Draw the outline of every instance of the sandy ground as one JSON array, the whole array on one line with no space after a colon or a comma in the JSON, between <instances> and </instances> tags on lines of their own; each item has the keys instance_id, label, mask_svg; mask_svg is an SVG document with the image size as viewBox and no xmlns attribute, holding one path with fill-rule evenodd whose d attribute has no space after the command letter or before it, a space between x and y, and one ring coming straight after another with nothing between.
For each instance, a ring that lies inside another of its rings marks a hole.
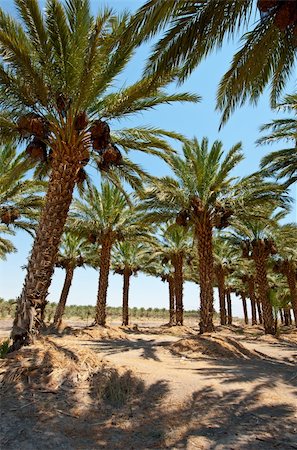
<instances>
[{"instance_id":1,"label":"sandy ground","mask_svg":"<svg viewBox=\"0 0 297 450\"><path fill-rule=\"evenodd\" d=\"M171 329L159 327L89 329L46 336L43 342L21 352L18 362L12 357L1 362L0 376L2 391L0 430L2 437L0 449L82 449L86 450L101 449L193 449L212 450L297 449L297 331L288 329L278 338L265 336L259 327L232 326L218 329L212 336L197 337L197 331L189 327ZM43 356L37 364L37 355ZM72 368L65 372L66 365Z\"/></svg>"}]
</instances>

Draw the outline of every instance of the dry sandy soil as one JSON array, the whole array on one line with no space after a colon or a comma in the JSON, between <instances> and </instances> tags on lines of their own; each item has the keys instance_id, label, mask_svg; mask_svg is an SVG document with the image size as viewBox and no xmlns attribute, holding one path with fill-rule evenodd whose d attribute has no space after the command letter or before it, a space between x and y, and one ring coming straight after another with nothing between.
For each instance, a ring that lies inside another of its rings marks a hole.
<instances>
[{"instance_id":1,"label":"dry sandy soil","mask_svg":"<svg viewBox=\"0 0 297 450\"><path fill-rule=\"evenodd\" d=\"M264 336L261 328L235 325L219 329L211 335L199 337L195 329L188 327L153 327L65 329L58 334L47 333L32 347L23 349L0 362L1 403L1 433L0 448L29 450L58 449L92 450L97 449L161 449L248 450L297 449L297 330L287 329L279 338ZM3 334L8 330L10 323L3 324Z\"/></svg>"}]
</instances>

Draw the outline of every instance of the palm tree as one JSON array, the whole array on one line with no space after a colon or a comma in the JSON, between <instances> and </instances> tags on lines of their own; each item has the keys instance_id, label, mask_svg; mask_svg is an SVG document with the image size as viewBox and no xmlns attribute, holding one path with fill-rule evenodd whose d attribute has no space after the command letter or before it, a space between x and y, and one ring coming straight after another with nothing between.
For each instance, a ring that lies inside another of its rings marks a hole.
<instances>
[{"instance_id":1,"label":"palm tree","mask_svg":"<svg viewBox=\"0 0 297 450\"><path fill-rule=\"evenodd\" d=\"M41 195L44 191L46 183L25 179L26 174L31 166L23 159L21 155L17 156L15 147L11 145L7 145L0 148L0 222L5 225L10 229L23 229L31 233L42 205L42 199Z\"/></svg>"},{"instance_id":2,"label":"palm tree","mask_svg":"<svg viewBox=\"0 0 297 450\"><path fill-rule=\"evenodd\" d=\"M274 236L277 243L278 254L275 262L275 271L276 271L282 274L286 277L289 289L290 295L290 299L292 306L296 328L297 326L297 286L296 281L297 259L297 228L296 224L287 224L279 227Z\"/></svg>"},{"instance_id":3,"label":"palm tree","mask_svg":"<svg viewBox=\"0 0 297 450\"><path fill-rule=\"evenodd\" d=\"M270 130L270 134L261 138L256 142L259 144L268 144L285 140L292 143L292 147L272 152L267 155L262 159L261 164L262 172L267 176L271 176L272 174L278 179L284 179L284 183L286 187L290 186L297 181L297 122L296 118L297 110L297 94L286 96L284 102L276 106L276 109L283 111L288 111L294 113L296 117L283 119L278 119L261 127L261 131L265 131Z\"/></svg>"},{"instance_id":4,"label":"palm tree","mask_svg":"<svg viewBox=\"0 0 297 450\"><path fill-rule=\"evenodd\" d=\"M90 242L86 238L74 233L73 231L65 231L62 237L62 240L60 246L60 250L57 258L56 267L63 268L66 272L65 279L59 302L56 309L53 322L54 326L59 326L62 320L70 288L73 280L74 270L78 267L84 266L86 264L94 263L95 251L92 251Z\"/></svg>"},{"instance_id":5,"label":"palm tree","mask_svg":"<svg viewBox=\"0 0 297 450\"><path fill-rule=\"evenodd\" d=\"M156 221L164 221L174 217L177 223L186 227L192 224L197 244L197 251L199 267L200 297L200 329L201 333L213 331L213 289L214 275L213 232L214 228L221 229L228 226L232 216L243 217L247 214L253 214L254 206L268 202L279 204L285 197L280 187L274 184L264 182L256 175L237 180L230 176L230 172L243 158L240 144L236 144L224 157L222 143L217 141L208 149L208 141L205 137L200 144L196 139L184 145L183 156L169 156L169 164L176 178L166 177L153 181L144 194L144 209L152 212L147 214L147 218Z\"/></svg>"},{"instance_id":6,"label":"palm tree","mask_svg":"<svg viewBox=\"0 0 297 450\"><path fill-rule=\"evenodd\" d=\"M176 224L169 223L165 226L161 226L160 229L155 236L155 239L152 244L152 250L156 258L160 258L162 263L166 266L170 262L173 268L174 293L175 305L175 325L183 325L183 294L184 272L184 268L187 258L190 254L192 246L191 238L191 234L181 226ZM172 291L169 296L172 300ZM169 285L169 289L173 287Z\"/></svg>"},{"instance_id":7,"label":"palm tree","mask_svg":"<svg viewBox=\"0 0 297 450\"><path fill-rule=\"evenodd\" d=\"M83 199L74 201L74 211L73 216L75 229L87 235L90 242L100 244L101 248L100 253L100 271L96 310L95 317L95 323L102 326L106 325L106 302L112 249L115 243L126 239L131 240L144 235L149 228L144 226L142 216L137 213L125 195L114 186L107 182L101 184L101 193L94 187L86 193Z\"/></svg>"},{"instance_id":8,"label":"palm tree","mask_svg":"<svg viewBox=\"0 0 297 450\"><path fill-rule=\"evenodd\" d=\"M260 216L257 220L252 219L239 222L234 226L233 237L233 244L236 244L242 248L242 253L243 257L252 259L255 265L257 289L258 289L259 299L262 306L263 312L264 329L266 334L275 334L276 331L273 316L272 306L269 300L268 295L270 289L267 272L268 270L268 260L271 255L275 255L277 252L276 244L273 238L273 231L277 229L278 221L284 217L287 212L283 211L276 213L272 207L267 208L261 208L263 215L261 220Z\"/></svg>"},{"instance_id":9,"label":"palm tree","mask_svg":"<svg viewBox=\"0 0 297 450\"><path fill-rule=\"evenodd\" d=\"M224 41L232 38L245 30L249 30L241 39L243 44L239 51L234 55L231 66L223 77L218 91L217 106L223 113L223 122L227 120L230 114L236 106L241 105L248 99L255 103L267 85L271 84L271 99L273 104L284 87L289 76L293 74L296 53L297 21L297 9L296 2L289 0L261 0L257 1L219 0L201 0L193 2L186 0L147 0L146 4L139 8L130 27L130 33L137 31L139 43L157 34L166 27L166 32L156 44L147 65L146 73L163 73L167 67L176 67L183 66L179 76L182 81L195 69L202 59L212 51L221 47ZM260 16L254 23L254 11L257 6Z\"/></svg>"},{"instance_id":10,"label":"palm tree","mask_svg":"<svg viewBox=\"0 0 297 450\"><path fill-rule=\"evenodd\" d=\"M47 0L44 10L39 9L38 0L15 0L15 5L20 17L20 22L0 9L0 50L3 57L0 68L0 97L1 101L0 124L0 140L9 137L20 138L28 143L26 151L31 158L47 162L50 166L50 176L45 202L27 270L23 291L20 296L12 332L14 350L30 342L39 329L40 317L40 305L44 303L51 280L61 237L76 183L81 179L83 166L91 159L102 172L106 173L114 166L125 174L127 169L119 147L126 151L134 149L159 155L167 153L170 147L165 138L169 136L180 137L175 133L165 132L157 128L142 127L110 132L110 125L114 129L115 120L152 108L160 104L177 101L197 101L199 97L188 94L166 94L163 88L176 77L174 70L161 77L148 76L125 88L114 90L113 86L116 79L123 70L132 56L136 43L133 39L122 42L122 35L130 19L128 13L117 17L111 9L106 9L96 17L91 17L89 0L69 0L63 3L59 0Z\"/></svg>"},{"instance_id":11,"label":"palm tree","mask_svg":"<svg viewBox=\"0 0 297 450\"><path fill-rule=\"evenodd\" d=\"M115 273L123 275L123 293L122 316L122 326L128 326L129 322L129 295L130 279L132 275L135 275L146 266L151 256L149 247L143 243L139 243L134 241L124 241L116 243L112 252L112 261L111 265Z\"/></svg>"}]
</instances>

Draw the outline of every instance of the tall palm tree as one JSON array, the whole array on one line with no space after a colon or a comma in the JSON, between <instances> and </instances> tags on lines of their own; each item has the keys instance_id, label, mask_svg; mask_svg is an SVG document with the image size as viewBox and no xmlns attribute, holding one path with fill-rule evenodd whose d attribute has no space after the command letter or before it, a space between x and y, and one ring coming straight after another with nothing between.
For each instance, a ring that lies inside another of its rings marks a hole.
<instances>
[{"instance_id":1,"label":"tall palm tree","mask_svg":"<svg viewBox=\"0 0 297 450\"><path fill-rule=\"evenodd\" d=\"M39 306L45 303L64 226L72 198L74 187L81 177L81 171L91 158L104 174L115 165L119 171L123 160L119 146L125 151L134 149L159 155L166 153L170 147L165 138L169 136L178 137L176 133L164 132L158 128L141 127L111 132L110 127L115 128L115 120L152 108L160 104L177 101L197 101L198 97L188 94L166 94L163 88L176 77L174 70L161 77L148 76L129 86L116 90L112 88L117 77L123 70L133 54L136 43L133 39L122 41L121 37L130 19L128 14L117 16L108 8L95 17L91 16L89 0L47 0L44 11L39 8L38 0L13 0L20 20L10 16L0 9L0 51L3 58L0 65L0 140L11 136L20 137L28 143L26 151L31 158L48 162L51 170L45 202L27 270L24 287L20 296L12 332L14 350L30 342L33 336L38 333L41 312Z\"/></svg>"},{"instance_id":2,"label":"tall palm tree","mask_svg":"<svg viewBox=\"0 0 297 450\"><path fill-rule=\"evenodd\" d=\"M223 154L223 143L216 141L209 149L208 141L205 137L200 144L196 139L184 145L182 156L170 155L169 164L174 173L175 177L164 177L153 182L144 193L144 208L152 214L147 213L147 219L159 221L175 218L177 223L186 227L192 225L197 243L197 251L199 266L200 298L200 333L213 331L213 293L214 271L213 240L213 232L215 228L222 229L229 226L229 223L233 216L244 217L247 213L252 214L255 206L267 202L278 205L284 196L280 187L273 184L265 183L255 175L239 180L234 179L230 173L243 158L240 144L236 144L227 154Z\"/></svg>"},{"instance_id":3,"label":"tall palm tree","mask_svg":"<svg viewBox=\"0 0 297 450\"><path fill-rule=\"evenodd\" d=\"M138 32L140 42L158 33L165 28L165 33L155 45L147 66L147 73L163 73L167 67L175 67L184 66L179 76L182 80L190 74L204 57L214 50L220 48L225 40L229 40L248 30L241 38L242 46L234 56L230 67L222 79L218 92L217 106L223 113L223 121L226 121L235 107L242 104L248 99L255 102L269 83L271 83L271 99L273 103L282 91L289 76L293 74L296 54L297 20L297 7L295 1L287 0L261 0L257 1L239 0L199 0L194 2L187 0L148 0L145 4L139 8L130 27L131 32ZM255 23L255 11L257 19Z\"/></svg>"},{"instance_id":4,"label":"tall palm tree","mask_svg":"<svg viewBox=\"0 0 297 450\"><path fill-rule=\"evenodd\" d=\"M123 291L122 314L122 325L126 327L129 323L129 294L130 280L132 275L137 275L137 273L145 267L151 257L150 248L143 243L129 241L116 242L112 252L112 260L111 265L114 272L123 276Z\"/></svg>"},{"instance_id":5,"label":"tall palm tree","mask_svg":"<svg viewBox=\"0 0 297 450\"><path fill-rule=\"evenodd\" d=\"M10 229L23 229L31 233L42 205L42 195L45 189L45 183L31 180L25 178L30 166L27 161L25 161L21 155L17 156L15 147L11 145L7 145L0 148L0 222L5 225Z\"/></svg>"},{"instance_id":6,"label":"tall palm tree","mask_svg":"<svg viewBox=\"0 0 297 450\"><path fill-rule=\"evenodd\" d=\"M270 134L261 138L256 142L259 144L268 144L270 143L286 141L292 143L291 147L275 151L270 153L263 158L261 162L261 166L263 173L267 176L273 175L278 179L284 179L284 183L286 187L290 186L297 181L297 94L285 96L284 102L277 105L276 109L283 111L288 111L293 113L296 117L283 119L277 119L261 127L261 131L265 131L270 130Z\"/></svg>"},{"instance_id":7,"label":"tall palm tree","mask_svg":"<svg viewBox=\"0 0 297 450\"><path fill-rule=\"evenodd\" d=\"M270 334L275 334L276 330L273 318L273 312L271 303L268 297L270 287L268 279L268 261L270 256L277 253L276 241L273 238L273 233L277 228L279 220L285 217L286 211L275 212L273 208L269 207L265 210L262 206L263 217L256 220L251 219L239 222L234 224L233 239L233 244L237 244L242 247L242 251L243 257L249 258L253 260L255 265L257 287L260 301L263 311L263 317L265 333Z\"/></svg>"},{"instance_id":8,"label":"tall palm tree","mask_svg":"<svg viewBox=\"0 0 297 450\"><path fill-rule=\"evenodd\" d=\"M166 264L170 261L173 268L174 291L175 303L175 325L183 325L183 295L184 269L187 258L190 254L192 246L191 237L190 233L181 226L176 224L169 224L165 227L160 228L161 233L156 241L156 256L162 257L162 262Z\"/></svg>"},{"instance_id":9,"label":"tall palm tree","mask_svg":"<svg viewBox=\"0 0 297 450\"><path fill-rule=\"evenodd\" d=\"M72 282L75 268L77 268L94 262L95 256L95 251L90 248L92 245L86 238L74 233L73 231L65 231L62 237L59 253L57 258L56 267L63 268L66 273L64 283L59 302L56 309L53 322L54 326L59 326L62 320L69 292Z\"/></svg>"},{"instance_id":10,"label":"tall palm tree","mask_svg":"<svg viewBox=\"0 0 297 450\"><path fill-rule=\"evenodd\" d=\"M99 266L100 270L99 281L95 319L95 323L102 326L106 325L106 302L112 249L115 243L126 239L131 240L144 236L149 227L144 227L142 215L137 213L125 195L114 186L107 182L101 184L101 193L94 187L86 193L83 199L74 201L74 209L73 216L75 229L87 235L90 242L100 244L100 262Z\"/></svg>"},{"instance_id":11,"label":"tall palm tree","mask_svg":"<svg viewBox=\"0 0 297 450\"><path fill-rule=\"evenodd\" d=\"M277 245L278 252L275 263L275 270L285 276L287 280L294 317L296 328L297 326L297 283L296 279L297 263L297 228L296 224L287 224L279 227L274 236Z\"/></svg>"}]
</instances>

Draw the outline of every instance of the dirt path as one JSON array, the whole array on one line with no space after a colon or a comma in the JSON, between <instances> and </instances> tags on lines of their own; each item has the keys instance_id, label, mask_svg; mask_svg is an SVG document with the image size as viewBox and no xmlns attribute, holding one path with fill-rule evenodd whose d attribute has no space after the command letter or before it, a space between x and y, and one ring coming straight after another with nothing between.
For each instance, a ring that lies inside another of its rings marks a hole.
<instances>
[{"instance_id":1,"label":"dirt path","mask_svg":"<svg viewBox=\"0 0 297 450\"><path fill-rule=\"evenodd\" d=\"M0 426L4 431L3 450L18 450L20 440L23 450L65 449L70 450L120 449L125 450L167 449L208 450L286 450L297 449L297 336L295 332L279 339L263 336L261 331L239 329L235 328L221 330L212 337L198 338L195 331L185 328L183 336L169 334L163 329L109 330L81 333L77 335L50 336L51 345L68 355L77 348L83 355L92 350L102 365L91 378L78 384L76 390L65 380L59 390L39 389L24 393L6 391ZM104 402L98 403L96 393L107 380L102 375L105 367L115 367L109 374L109 383Z\"/></svg>"}]
</instances>

